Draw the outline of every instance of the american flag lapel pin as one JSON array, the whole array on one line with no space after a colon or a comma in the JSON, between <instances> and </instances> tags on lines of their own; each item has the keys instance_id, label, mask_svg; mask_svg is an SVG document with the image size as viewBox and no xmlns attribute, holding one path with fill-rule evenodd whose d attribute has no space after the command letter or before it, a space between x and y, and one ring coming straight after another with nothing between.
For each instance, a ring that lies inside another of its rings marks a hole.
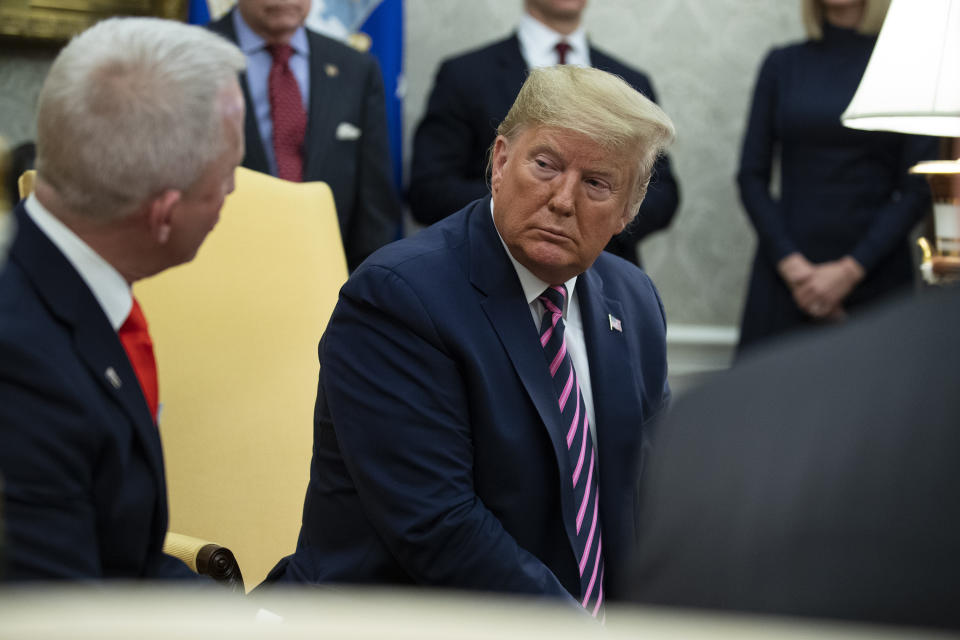
<instances>
[{"instance_id":1,"label":"american flag lapel pin","mask_svg":"<svg viewBox=\"0 0 960 640\"><path fill-rule=\"evenodd\" d=\"M615 317L612 314L608 314L609 326L611 331L616 331L622 333L622 324L620 319Z\"/></svg>"}]
</instances>

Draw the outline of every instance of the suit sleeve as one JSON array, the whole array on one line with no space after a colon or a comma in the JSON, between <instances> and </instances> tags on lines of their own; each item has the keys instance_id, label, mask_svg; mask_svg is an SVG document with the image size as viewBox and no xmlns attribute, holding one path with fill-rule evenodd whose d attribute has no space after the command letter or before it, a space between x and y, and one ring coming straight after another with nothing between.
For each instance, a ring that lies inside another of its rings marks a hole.
<instances>
[{"instance_id":1,"label":"suit sleeve","mask_svg":"<svg viewBox=\"0 0 960 640\"><path fill-rule=\"evenodd\" d=\"M665 375L659 403L656 407L655 412L648 420L653 419L662 412L668 410L670 406L672 398L672 390L669 384L669 378ZM648 275L647 282L656 300L658 307L664 334L664 345L666 341L667 323L665 309L659 293ZM666 360L666 355L664 352L664 360Z\"/></svg>"},{"instance_id":2,"label":"suit sleeve","mask_svg":"<svg viewBox=\"0 0 960 640\"><path fill-rule=\"evenodd\" d=\"M484 175L474 176L471 169L477 165L477 144L470 116L470 94L461 88L457 71L448 63L443 63L438 71L423 119L417 128L414 139L410 183L408 196L412 215L418 223L429 225L457 211L473 200L486 196L489 190ZM490 122L491 129L496 128L497 122Z\"/></svg>"},{"instance_id":3,"label":"suit sleeve","mask_svg":"<svg viewBox=\"0 0 960 640\"><path fill-rule=\"evenodd\" d=\"M71 389L70 382L62 379L57 369L33 355L25 345L8 342L0 345L0 471L2 475L4 502L3 514L8 546L7 563L8 577L15 580L96 578L102 574L96 526L96 511L93 499L93 466L99 453L89 436L90 426L87 413Z\"/></svg>"},{"instance_id":4,"label":"suit sleeve","mask_svg":"<svg viewBox=\"0 0 960 640\"><path fill-rule=\"evenodd\" d=\"M453 357L445 349L423 305L405 281L388 269L366 268L347 283L326 334L322 354L322 383L340 450L366 514L391 554L413 580L421 584L571 597L547 566L517 543L476 495L473 483L473 450L470 407L464 382Z\"/></svg>"},{"instance_id":5,"label":"suit sleeve","mask_svg":"<svg viewBox=\"0 0 960 640\"><path fill-rule=\"evenodd\" d=\"M383 83L379 68L375 60L371 58L366 73L361 129L360 152L358 157L355 208L344 242L349 270L353 270L374 251L384 245L398 238L401 220L401 208L392 176Z\"/></svg>"},{"instance_id":6,"label":"suit sleeve","mask_svg":"<svg viewBox=\"0 0 960 640\"><path fill-rule=\"evenodd\" d=\"M931 202L930 188L923 176L908 174L909 168L921 160L938 158L938 140L932 137L908 135L903 135L895 174L898 178L898 183L893 191L895 195L878 212L866 234L857 244L851 254L868 273L897 247L901 246L911 229L929 210Z\"/></svg>"},{"instance_id":7,"label":"suit sleeve","mask_svg":"<svg viewBox=\"0 0 960 640\"><path fill-rule=\"evenodd\" d=\"M777 89L779 61L778 51L772 51L763 62L755 87L751 109L742 148L740 164L737 178L742 202L757 234L758 247L773 266L783 258L799 249L788 233L781 211L781 204L771 196L770 184L774 154L778 143L775 126L778 109Z\"/></svg>"},{"instance_id":8,"label":"suit sleeve","mask_svg":"<svg viewBox=\"0 0 960 640\"><path fill-rule=\"evenodd\" d=\"M199 575L194 572L180 559L165 553L160 553L155 557L155 561L152 565L148 566L148 575L151 579L194 580L198 586L212 586L216 584L212 577L204 575Z\"/></svg>"}]
</instances>

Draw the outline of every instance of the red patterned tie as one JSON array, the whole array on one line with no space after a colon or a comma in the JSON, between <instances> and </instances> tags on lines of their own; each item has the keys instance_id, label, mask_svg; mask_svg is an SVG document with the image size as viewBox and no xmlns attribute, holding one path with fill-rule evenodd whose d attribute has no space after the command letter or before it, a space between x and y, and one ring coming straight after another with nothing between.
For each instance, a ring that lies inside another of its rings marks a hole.
<instances>
[{"instance_id":1,"label":"red patterned tie","mask_svg":"<svg viewBox=\"0 0 960 640\"><path fill-rule=\"evenodd\" d=\"M152 417L156 422L158 405L158 387L157 370L152 341L149 334L146 319L138 302L134 297L132 310L118 332L118 335L131 363L135 372Z\"/></svg>"},{"instance_id":2,"label":"red patterned tie","mask_svg":"<svg viewBox=\"0 0 960 640\"><path fill-rule=\"evenodd\" d=\"M566 42L561 40L555 45L555 49L557 52L558 60L558 64L562 65L566 64L566 54L573 48L570 44Z\"/></svg>"},{"instance_id":3,"label":"red patterned tie","mask_svg":"<svg viewBox=\"0 0 960 640\"><path fill-rule=\"evenodd\" d=\"M558 395L560 412L565 425L569 424L565 438L572 469L571 483L576 511L572 540L577 557L581 588L580 597L582 606L596 617L600 611L604 597L603 590L604 565L602 553L602 540L598 507L599 497L596 453L589 426L589 420L571 357L567 349L562 311L567 292L565 285L554 285L545 290L538 298L545 308L540 330L540 339Z\"/></svg>"},{"instance_id":4,"label":"red patterned tie","mask_svg":"<svg viewBox=\"0 0 960 640\"><path fill-rule=\"evenodd\" d=\"M277 174L280 178L297 182L302 181L303 149L307 120L298 83L289 66L289 61L294 49L288 44L266 46L273 60L268 80L268 88L271 111L273 145L277 167Z\"/></svg>"}]
</instances>

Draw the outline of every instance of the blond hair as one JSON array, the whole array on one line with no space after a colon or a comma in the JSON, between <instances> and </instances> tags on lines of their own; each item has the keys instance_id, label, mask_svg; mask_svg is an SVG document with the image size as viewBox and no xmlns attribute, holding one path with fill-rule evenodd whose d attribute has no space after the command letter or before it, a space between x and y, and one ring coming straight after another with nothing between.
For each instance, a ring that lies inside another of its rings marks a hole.
<instances>
[{"instance_id":1,"label":"blond hair","mask_svg":"<svg viewBox=\"0 0 960 640\"><path fill-rule=\"evenodd\" d=\"M597 69L562 65L532 70L507 115L497 128L497 134L511 141L530 128L541 126L567 130L579 133L594 141L604 150L636 157L636 184L631 204L634 215L645 194L656 159L675 137L674 125L668 116L654 103L617 76Z\"/></svg>"},{"instance_id":2,"label":"blond hair","mask_svg":"<svg viewBox=\"0 0 960 640\"><path fill-rule=\"evenodd\" d=\"M879 33L890 4L890 0L865 0L864 14L857 28L858 32L865 35L875 35ZM824 14L822 0L801 0L802 6L802 16L806 34L811 39L820 41L823 37Z\"/></svg>"},{"instance_id":3,"label":"blond hair","mask_svg":"<svg viewBox=\"0 0 960 640\"><path fill-rule=\"evenodd\" d=\"M67 207L79 214L104 220L126 216L166 189L187 190L228 145L218 96L246 65L244 54L230 42L200 27L154 18L113 18L101 22L75 37L63 48L52 65L40 93L37 124L37 168L39 176L57 192Z\"/></svg>"}]
</instances>

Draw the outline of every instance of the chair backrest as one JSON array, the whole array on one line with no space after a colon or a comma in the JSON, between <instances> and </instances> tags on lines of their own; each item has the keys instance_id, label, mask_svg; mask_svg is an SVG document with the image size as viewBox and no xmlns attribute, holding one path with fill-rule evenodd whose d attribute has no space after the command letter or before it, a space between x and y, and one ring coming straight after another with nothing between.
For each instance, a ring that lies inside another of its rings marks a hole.
<instances>
[{"instance_id":1,"label":"chair backrest","mask_svg":"<svg viewBox=\"0 0 960 640\"><path fill-rule=\"evenodd\" d=\"M32 169L23 172L18 179L18 185L20 198L25 198L33 191L36 175L36 170Z\"/></svg>"},{"instance_id":2,"label":"chair backrest","mask_svg":"<svg viewBox=\"0 0 960 640\"><path fill-rule=\"evenodd\" d=\"M317 344L348 274L331 189L324 183L292 183L241 168L236 173L236 190L227 198L218 224L193 261L136 284L135 293L147 316L158 362L161 409L160 427L164 448L170 504L170 530L207 539L229 547L236 556L249 589L257 585L279 558L295 550L312 451L312 420L318 373Z\"/></svg>"}]
</instances>

